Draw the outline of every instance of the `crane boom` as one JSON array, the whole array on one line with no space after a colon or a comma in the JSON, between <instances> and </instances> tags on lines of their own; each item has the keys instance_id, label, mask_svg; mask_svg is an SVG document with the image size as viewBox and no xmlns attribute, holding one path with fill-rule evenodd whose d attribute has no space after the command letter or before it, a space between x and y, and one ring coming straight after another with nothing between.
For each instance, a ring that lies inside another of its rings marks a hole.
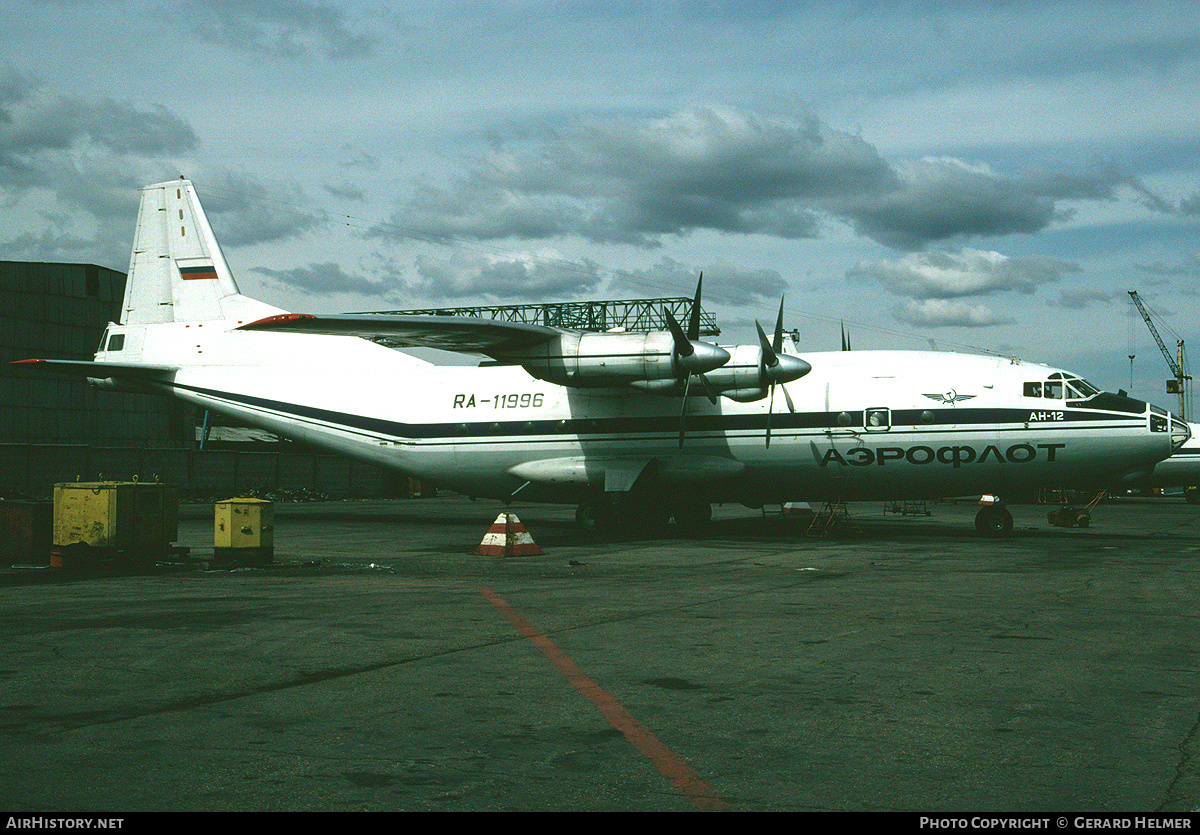
<instances>
[{"instance_id":1,"label":"crane boom","mask_svg":"<svg viewBox=\"0 0 1200 835\"><path fill-rule=\"evenodd\" d=\"M1180 376L1180 369L1176 361L1170 353L1136 291L1130 290L1128 292L1143 318L1156 341L1169 367L1178 380Z\"/></svg>"},{"instance_id":2,"label":"crane boom","mask_svg":"<svg viewBox=\"0 0 1200 835\"><path fill-rule=\"evenodd\" d=\"M1191 378L1183 372L1183 341L1179 340L1177 344L1178 360L1172 356L1160 335L1149 314L1136 291L1130 290L1128 292L1147 325L1174 376L1174 380L1168 380L1168 393L1177 393L1179 398L1179 416L1185 419L1185 381Z\"/></svg>"}]
</instances>

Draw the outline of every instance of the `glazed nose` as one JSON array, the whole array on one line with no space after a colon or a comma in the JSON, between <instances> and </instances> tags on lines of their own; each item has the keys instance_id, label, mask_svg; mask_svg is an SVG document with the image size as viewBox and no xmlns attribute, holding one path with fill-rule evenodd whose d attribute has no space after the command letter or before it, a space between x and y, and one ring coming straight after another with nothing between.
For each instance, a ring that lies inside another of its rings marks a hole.
<instances>
[{"instance_id":1,"label":"glazed nose","mask_svg":"<svg viewBox=\"0 0 1200 835\"><path fill-rule=\"evenodd\" d=\"M1170 419L1170 424L1171 442L1173 450L1177 450L1185 444L1191 437L1191 430L1189 425L1184 421L1172 415Z\"/></svg>"}]
</instances>

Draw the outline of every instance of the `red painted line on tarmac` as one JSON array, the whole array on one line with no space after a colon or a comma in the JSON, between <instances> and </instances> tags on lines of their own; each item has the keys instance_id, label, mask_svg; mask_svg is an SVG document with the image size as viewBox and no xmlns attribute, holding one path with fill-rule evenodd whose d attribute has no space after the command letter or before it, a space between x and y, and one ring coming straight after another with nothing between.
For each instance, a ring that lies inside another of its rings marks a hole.
<instances>
[{"instance_id":1,"label":"red painted line on tarmac","mask_svg":"<svg viewBox=\"0 0 1200 835\"><path fill-rule=\"evenodd\" d=\"M590 700L612 726L622 733L635 748L648 757L659 771L701 811L729 811L730 807L716 793L685 761L666 746L648 729L642 725L611 695L588 676L559 648L550 639L535 628L490 588L479 587L479 592L503 614L521 634L535 644L578 691Z\"/></svg>"}]
</instances>

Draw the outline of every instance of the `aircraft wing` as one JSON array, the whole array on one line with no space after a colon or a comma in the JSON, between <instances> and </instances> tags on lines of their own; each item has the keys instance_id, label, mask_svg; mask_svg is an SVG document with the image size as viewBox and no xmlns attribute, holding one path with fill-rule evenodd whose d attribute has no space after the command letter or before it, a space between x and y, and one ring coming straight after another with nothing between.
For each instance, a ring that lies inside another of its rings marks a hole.
<instances>
[{"instance_id":1,"label":"aircraft wing","mask_svg":"<svg viewBox=\"0 0 1200 835\"><path fill-rule=\"evenodd\" d=\"M99 362L80 360L38 359L26 359L12 362L11 364L34 370L73 374L99 379L114 377L130 377L144 379L160 377L178 370L175 366L129 363Z\"/></svg>"},{"instance_id":2,"label":"aircraft wing","mask_svg":"<svg viewBox=\"0 0 1200 835\"><path fill-rule=\"evenodd\" d=\"M565 332L561 329L531 324L459 316L359 314L317 315L305 314L279 314L240 326L239 330L358 336L369 339L383 340L399 346L432 348L463 353L476 353L495 356L541 343Z\"/></svg>"}]
</instances>

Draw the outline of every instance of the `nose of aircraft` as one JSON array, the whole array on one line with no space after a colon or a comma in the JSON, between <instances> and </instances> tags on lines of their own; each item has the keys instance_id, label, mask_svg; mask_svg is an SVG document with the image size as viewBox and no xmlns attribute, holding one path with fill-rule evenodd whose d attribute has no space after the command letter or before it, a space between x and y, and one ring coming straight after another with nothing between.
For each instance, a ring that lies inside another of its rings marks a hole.
<instances>
[{"instance_id":1,"label":"nose of aircraft","mask_svg":"<svg viewBox=\"0 0 1200 835\"><path fill-rule=\"evenodd\" d=\"M1191 429L1188 423L1172 415L1170 418L1170 428L1172 449L1177 450L1185 444L1191 437Z\"/></svg>"}]
</instances>

